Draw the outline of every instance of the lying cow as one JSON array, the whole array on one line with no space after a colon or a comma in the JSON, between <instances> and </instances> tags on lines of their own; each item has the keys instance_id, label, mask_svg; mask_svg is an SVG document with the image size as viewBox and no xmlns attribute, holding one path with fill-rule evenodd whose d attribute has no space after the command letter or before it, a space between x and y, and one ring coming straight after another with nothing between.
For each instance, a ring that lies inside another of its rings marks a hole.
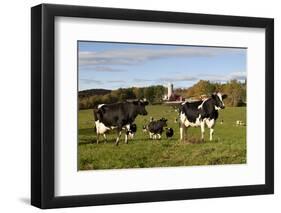
<instances>
[{"instance_id":1,"label":"lying cow","mask_svg":"<svg viewBox=\"0 0 281 213\"><path fill-rule=\"evenodd\" d=\"M155 139L157 139L157 135L160 140L161 138L161 137L164 127L168 126L167 125L167 119L163 118L162 118L159 120L150 122L147 127L148 129L150 138Z\"/></svg>"},{"instance_id":2,"label":"lying cow","mask_svg":"<svg viewBox=\"0 0 281 213\"><path fill-rule=\"evenodd\" d=\"M205 101L187 102L183 103L180 108L180 141L185 140L186 130L189 127L201 127L201 137L202 141L204 140L205 124L210 130L210 140L212 140L213 136L214 129L215 123L218 117L218 110L226 108L225 107L223 101L227 96L228 95L221 95L221 93L214 93L211 97L204 100Z\"/></svg>"},{"instance_id":3,"label":"lying cow","mask_svg":"<svg viewBox=\"0 0 281 213\"><path fill-rule=\"evenodd\" d=\"M98 123L99 127L99 133L97 130L97 144L98 142L98 135L101 134L102 130L108 131L110 129L116 129L117 131L116 145L118 145L122 133L122 129L127 129L126 126L131 125L132 125L138 115L147 115L147 110L146 112L145 106L149 104L148 103L147 101L138 100L138 101L127 102L123 102L111 104L105 104L99 105L98 110L94 111L94 115L96 116L95 122ZM125 134L125 143L129 142L128 141L128 135L130 134Z\"/></svg>"}]
</instances>

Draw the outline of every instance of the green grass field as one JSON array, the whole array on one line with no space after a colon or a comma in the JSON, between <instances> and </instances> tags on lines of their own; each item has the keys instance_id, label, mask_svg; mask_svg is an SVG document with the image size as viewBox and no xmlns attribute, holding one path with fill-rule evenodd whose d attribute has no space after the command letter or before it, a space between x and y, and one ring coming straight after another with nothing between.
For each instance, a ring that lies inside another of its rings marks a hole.
<instances>
[{"instance_id":1,"label":"green grass field","mask_svg":"<svg viewBox=\"0 0 281 213\"><path fill-rule=\"evenodd\" d=\"M146 107L148 112L148 116L138 116L136 122L138 129L134 139L130 140L128 144L124 144L124 133L118 146L115 146L116 130L108 135L108 142L105 144L101 135L99 144L96 144L96 134L94 131L93 115L92 110L83 110L79 111L79 125L78 164L80 170L105 169L134 168L162 167L179 166L204 165L233 164L241 164L246 163L246 126L236 126L236 120L241 120L246 123L246 107L229 107L219 112L219 118L216 124L214 134L213 141L209 141L209 129L206 128L205 135L205 142L200 143L200 128L189 128L187 133L190 143L184 143L179 141L179 124L174 122L178 114L172 107L164 105L150 105ZM150 140L148 134L142 132L142 126L148 121L150 116L156 119L163 117L168 118L168 127L173 127L175 135L170 139L166 139L165 131L161 140ZM224 124L219 124L222 118Z\"/></svg>"}]
</instances>

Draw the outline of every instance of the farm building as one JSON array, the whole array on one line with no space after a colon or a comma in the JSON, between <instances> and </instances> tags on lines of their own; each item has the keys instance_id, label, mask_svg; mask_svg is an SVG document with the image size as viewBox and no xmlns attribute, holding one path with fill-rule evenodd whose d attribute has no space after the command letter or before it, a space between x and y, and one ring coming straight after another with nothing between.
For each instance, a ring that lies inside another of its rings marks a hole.
<instances>
[{"instance_id":1,"label":"farm building","mask_svg":"<svg viewBox=\"0 0 281 213\"><path fill-rule=\"evenodd\" d=\"M166 95L164 95L163 100L166 101L184 101L185 99L180 95L175 94L173 90L173 85L172 83L168 83L167 87L168 91Z\"/></svg>"}]
</instances>

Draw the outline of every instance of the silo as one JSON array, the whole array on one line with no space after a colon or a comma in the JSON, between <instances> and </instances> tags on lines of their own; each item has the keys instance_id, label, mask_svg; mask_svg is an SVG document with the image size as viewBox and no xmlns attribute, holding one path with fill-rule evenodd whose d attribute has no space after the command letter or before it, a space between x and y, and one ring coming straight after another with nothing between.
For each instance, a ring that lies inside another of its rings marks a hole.
<instances>
[{"instance_id":1,"label":"silo","mask_svg":"<svg viewBox=\"0 0 281 213\"><path fill-rule=\"evenodd\" d=\"M172 83L168 83L168 92L167 96L169 96L166 98L170 99L171 95L172 97L173 91L173 84Z\"/></svg>"}]
</instances>

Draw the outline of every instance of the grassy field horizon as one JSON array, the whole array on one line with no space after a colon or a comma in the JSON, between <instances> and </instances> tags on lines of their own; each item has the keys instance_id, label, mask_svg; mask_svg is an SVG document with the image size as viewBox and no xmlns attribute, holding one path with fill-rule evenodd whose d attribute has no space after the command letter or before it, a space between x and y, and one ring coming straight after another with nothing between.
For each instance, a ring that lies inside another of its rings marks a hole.
<instances>
[{"instance_id":1,"label":"grassy field horizon","mask_svg":"<svg viewBox=\"0 0 281 213\"><path fill-rule=\"evenodd\" d=\"M246 163L246 126L236 126L236 120L240 120L246 123L246 107L228 107L219 112L219 117L216 124L213 141L209 141L209 129L206 127L205 136L205 142L200 142L200 128L189 128L187 135L190 143L184 143L179 141L179 124L174 120L178 117L178 113L171 106L163 105L150 105L146 107L148 112L148 116L138 116L135 121L138 129L134 139L130 140L128 144L124 144L124 133L118 146L115 145L116 131L109 132L107 143L104 143L102 136L99 144L96 144L96 134L94 130L93 114L91 109L79 111L78 120L79 124L78 137L78 170L109 169L142 168L165 167L212 165L237 164L242 164ZM168 118L168 127L174 128L174 137L167 139L164 132L161 140L154 140L150 139L148 134L142 132L142 126L148 123L150 116L156 119L163 117Z\"/></svg>"}]
</instances>

